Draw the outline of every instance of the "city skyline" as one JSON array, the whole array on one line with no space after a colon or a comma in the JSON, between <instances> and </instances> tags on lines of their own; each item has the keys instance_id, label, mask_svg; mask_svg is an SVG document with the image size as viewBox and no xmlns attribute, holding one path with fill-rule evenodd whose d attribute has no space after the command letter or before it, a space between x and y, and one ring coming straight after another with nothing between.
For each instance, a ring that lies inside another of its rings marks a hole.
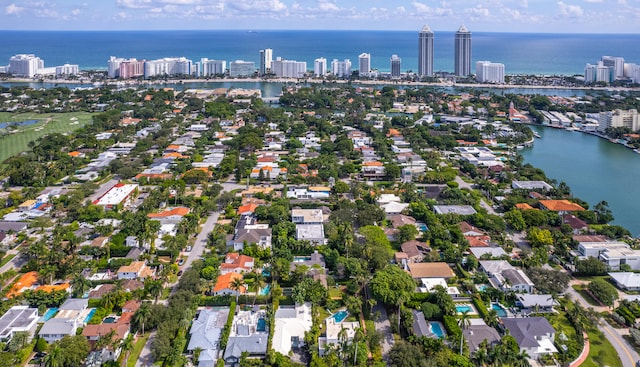
<instances>
[{"instance_id":1,"label":"city skyline","mask_svg":"<svg viewBox=\"0 0 640 367\"><path fill-rule=\"evenodd\" d=\"M245 0L232 1L222 0L118 0L94 2L83 0L67 0L56 3L32 0L19 1L5 0L2 4L0 18L5 30L192 30L225 29L268 30L329 30L405 30L418 29L427 22L433 31L451 30L451 23L463 24L477 32L590 33L637 33L637 23L640 19L640 0L615 0L615 5L603 0L535 0L514 0L469 2L461 0L443 2L415 0L408 2L398 0L361 2L349 0L339 2L332 0L269 0L265 1Z\"/></svg>"}]
</instances>

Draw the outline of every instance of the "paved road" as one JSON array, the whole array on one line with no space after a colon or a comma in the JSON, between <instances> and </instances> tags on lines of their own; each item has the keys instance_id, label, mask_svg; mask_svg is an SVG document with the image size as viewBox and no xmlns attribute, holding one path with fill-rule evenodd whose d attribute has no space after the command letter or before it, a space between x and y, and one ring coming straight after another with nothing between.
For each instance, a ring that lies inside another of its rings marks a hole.
<instances>
[{"instance_id":1,"label":"paved road","mask_svg":"<svg viewBox=\"0 0 640 367\"><path fill-rule=\"evenodd\" d=\"M155 331L151 332L146 344L144 346L136 362L136 367L153 366L153 362L150 349L151 344L155 337Z\"/></svg>"},{"instance_id":2,"label":"paved road","mask_svg":"<svg viewBox=\"0 0 640 367\"><path fill-rule=\"evenodd\" d=\"M207 243L207 239L209 234L214 228L219 218L220 212L214 212L207 218L206 222L202 225L202 229L198 235L194 244L192 247L192 251L188 252L188 257L184 264L182 268L184 270L188 270L191 266L194 261L201 258Z\"/></svg>"},{"instance_id":3,"label":"paved road","mask_svg":"<svg viewBox=\"0 0 640 367\"><path fill-rule=\"evenodd\" d=\"M484 197L482 197L480 201L480 206L484 208L489 214L496 215L500 215L502 214L496 212L491 205L490 205L486 202ZM457 182L460 189L467 189L472 190L474 184L466 182L459 176L456 176L455 181L456 182Z\"/></svg>"},{"instance_id":4,"label":"paved road","mask_svg":"<svg viewBox=\"0 0 640 367\"><path fill-rule=\"evenodd\" d=\"M382 304L378 303L373 309L374 314L378 312L380 315L375 322L375 329L383 335L382 343L381 344L382 350L382 354L384 361L388 360L388 354L393 346L394 342L393 334L391 330L391 326L386 310Z\"/></svg>"},{"instance_id":5,"label":"paved road","mask_svg":"<svg viewBox=\"0 0 640 367\"><path fill-rule=\"evenodd\" d=\"M613 346L621 360L623 367L635 367L638 360L640 360L640 355L631 347L627 343L622 337L621 333L609 325L605 320L601 320L601 324L598 328L603 332L605 336ZM592 307L584 298L571 287L569 287L566 293L579 303L586 308Z\"/></svg>"}]
</instances>

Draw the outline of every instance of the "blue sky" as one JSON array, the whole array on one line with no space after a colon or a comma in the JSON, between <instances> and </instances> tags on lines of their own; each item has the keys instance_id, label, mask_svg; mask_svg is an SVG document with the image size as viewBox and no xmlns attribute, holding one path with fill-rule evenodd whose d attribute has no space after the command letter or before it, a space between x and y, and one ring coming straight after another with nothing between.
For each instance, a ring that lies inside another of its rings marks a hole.
<instances>
[{"instance_id":1,"label":"blue sky","mask_svg":"<svg viewBox=\"0 0 640 367\"><path fill-rule=\"evenodd\" d=\"M436 1L428 0L199 0L0 0L0 30L94 30L221 29L352 29L375 30L419 30L423 24L429 24L434 31L454 31L463 23L472 31L587 33L640 33L640 0L494 0L482 1L460 0Z\"/></svg>"}]
</instances>

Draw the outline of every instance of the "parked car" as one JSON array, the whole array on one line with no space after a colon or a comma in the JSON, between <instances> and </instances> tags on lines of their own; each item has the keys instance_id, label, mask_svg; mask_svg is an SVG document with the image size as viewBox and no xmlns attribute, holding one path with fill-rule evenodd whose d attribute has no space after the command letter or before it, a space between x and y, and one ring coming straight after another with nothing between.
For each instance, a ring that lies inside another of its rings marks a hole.
<instances>
[{"instance_id":1,"label":"parked car","mask_svg":"<svg viewBox=\"0 0 640 367\"><path fill-rule=\"evenodd\" d=\"M180 258L177 262L178 266L182 266L184 263L184 258Z\"/></svg>"}]
</instances>

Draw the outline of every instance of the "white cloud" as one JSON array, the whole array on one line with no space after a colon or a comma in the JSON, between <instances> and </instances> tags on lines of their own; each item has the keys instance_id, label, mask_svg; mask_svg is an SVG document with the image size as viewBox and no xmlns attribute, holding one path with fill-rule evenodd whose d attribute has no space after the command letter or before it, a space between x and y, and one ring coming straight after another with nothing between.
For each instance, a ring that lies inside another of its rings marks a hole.
<instances>
[{"instance_id":1,"label":"white cloud","mask_svg":"<svg viewBox=\"0 0 640 367\"><path fill-rule=\"evenodd\" d=\"M134 9L139 9L152 7L154 1L150 0L117 0L116 4L117 4L118 7ZM117 14L119 18L121 13Z\"/></svg>"},{"instance_id":2,"label":"white cloud","mask_svg":"<svg viewBox=\"0 0 640 367\"><path fill-rule=\"evenodd\" d=\"M318 8L323 11L339 11L340 9L337 5L329 1L324 0L320 0L318 4Z\"/></svg>"},{"instance_id":3,"label":"white cloud","mask_svg":"<svg viewBox=\"0 0 640 367\"><path fill-rule=\"evenodd\" d=\"M80 13L80 9L73 9L71 12L72 15L75 16L79 15Z\"/></svg>"},{"instance_id":4,"label":"white cloud","mask_svg":"<svg viewBox=\"0 0 640 367\"><path fill-rule=\"evenodd\" d=\"M16 5L12 3L12 4L7 5L5 8L5 14L8 15L16 15L22 13L25 9L26 8L22 7Z\"/></svg>"},{"instance_id":5,"label":"white cloud","mask_svg":"<svg viewBox=\"0 0 640 367\"><path fill-rule=\"evenodd\" d=\"M558 4L560 14L567 17L582 17L584 13L583 8L578 5L572 5L564 3L563 1L560 1L556 4Z\"/></svg>"},{"instance_id":6,"label":"white cloud","mask_svg":"<svg viewBox=\"0 0 640 367\"><path fill-rule=\"evenodd\" d=\"M470 8L466 11L476 17L489 17L490 13L489 9L481 7L480 5L479 5L474 8Z\"/></svg>"}]
</instances>

